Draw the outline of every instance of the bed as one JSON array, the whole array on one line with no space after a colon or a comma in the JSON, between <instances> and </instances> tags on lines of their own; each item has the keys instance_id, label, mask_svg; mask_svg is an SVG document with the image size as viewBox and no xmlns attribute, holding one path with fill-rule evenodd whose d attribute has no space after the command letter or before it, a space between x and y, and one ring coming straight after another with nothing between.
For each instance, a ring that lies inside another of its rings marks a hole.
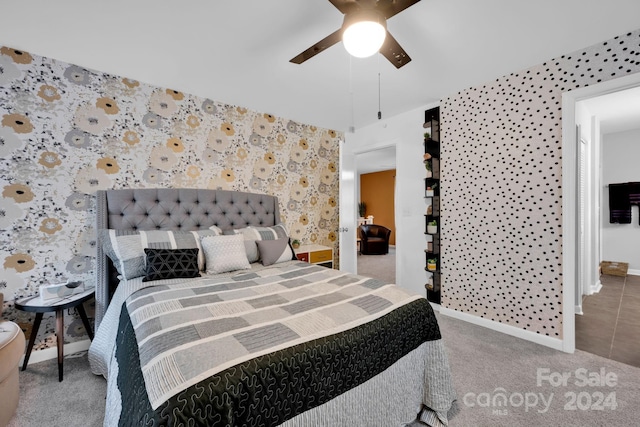
<instances>
[{"instance_id":1,"label":"bed","mask_svg":"<svg viewBox=\"0 0 640 427\"><path fill-rule=\"evenodd\" d=\"M418 419L432 426L446 425L455 396L446 355L434 313L425 298L379 280L297 261L281 221L277 197L262 194L206 189L125 189L97 191L98 259L96 293L96 333L88 354L93 373L107 377L107 395L104 425L311 426L400 426Z\"/></svg>"}]
</instances>

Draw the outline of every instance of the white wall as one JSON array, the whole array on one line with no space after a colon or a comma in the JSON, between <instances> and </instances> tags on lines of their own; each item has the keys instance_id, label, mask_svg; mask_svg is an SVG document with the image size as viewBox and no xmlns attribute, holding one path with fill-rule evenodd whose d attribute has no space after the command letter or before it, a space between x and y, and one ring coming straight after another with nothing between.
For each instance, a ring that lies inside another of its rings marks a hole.
<instances>
[{"instance_id":1,"label":"white wall","mask_svg":"<svg viewBox=\"0 0 640 427\"><path fill-rule=\"evenodd\" d=\"M602 171L604 188L601 214L602 222L602 230L603 260L629 263L629 270L637 270L636 274L640 274L640 252L637 245L640 241L640 217L638 207L632 205L632 224L609 224L609 197L606 185L616 183L636 181L640 181L640 168L638 164L640 157L640 129L628 131L603 135Z\"/></svg>"},{"instance_id":2,"label":"white wall","mask_svg":"<svg viewBox=\"0 0 640 427\"><path fill-rule=\"evenodd\" d=\"M391 145L396 145L396 239L397 281L398 285L422 295L426 296L425 286L428 273L424 270L426 241L424 215L426 211L426 202L424 195L423 135L424 111L439 105L434 103L410 111L357 130L353 133L345 134L346 142L342 148L356 154ZM365 275L367 272L358 272ZM356 203L354 191L354 204ZM345 202L344 197L341 202Z\"/></svg>"}]
</instances>

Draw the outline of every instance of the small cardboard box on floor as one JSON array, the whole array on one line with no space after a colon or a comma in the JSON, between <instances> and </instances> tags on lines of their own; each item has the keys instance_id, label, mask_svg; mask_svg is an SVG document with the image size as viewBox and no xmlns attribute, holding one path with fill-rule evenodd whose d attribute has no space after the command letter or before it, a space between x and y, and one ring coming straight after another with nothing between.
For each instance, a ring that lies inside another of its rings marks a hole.
<instances>
[{"instance_id":1,"label":"small cardboard box on floor","mask_svg":"<svg viewBox=\"0 0 640 427\"><path fill-rule=\"evenodd\" d=\"M626 277L628 269L628 263L620 262L602 261L600 265L601 270L602 274L607 275L611 275L615 276Z\"/></svg>"}]
</instances>

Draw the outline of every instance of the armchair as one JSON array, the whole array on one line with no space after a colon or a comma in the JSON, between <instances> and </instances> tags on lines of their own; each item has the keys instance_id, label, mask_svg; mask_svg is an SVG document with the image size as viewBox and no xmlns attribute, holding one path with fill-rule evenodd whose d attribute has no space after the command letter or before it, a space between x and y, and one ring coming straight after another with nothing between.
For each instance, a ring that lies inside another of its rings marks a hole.
<instances>
[{"instance_id":1,"label":"armchair","mask_svg":"<svg viewBox=\"0 0 640 427\"><path fill-rule=\"evenodd\" d=\"M361 240L360 247L362 255L381 255L389 253L389 239L391 232L391 230L381 225L373 224L364 224L359 226L359 236Z\"/></svg>"},{"instance_id":2,"label":"armchair","mask_svg":"<svg viewBox=\"0 0 640 427\"><path fill-rule=\"evenodd\" d=\"M5 427L15 412L18 405L19 395L18 370L18 365L25 348L25 339L24 334L17 324L7 321L2 321L3 295L4 294L0 293L0 397L0 426Z\"/></svg>"}]
</instances>

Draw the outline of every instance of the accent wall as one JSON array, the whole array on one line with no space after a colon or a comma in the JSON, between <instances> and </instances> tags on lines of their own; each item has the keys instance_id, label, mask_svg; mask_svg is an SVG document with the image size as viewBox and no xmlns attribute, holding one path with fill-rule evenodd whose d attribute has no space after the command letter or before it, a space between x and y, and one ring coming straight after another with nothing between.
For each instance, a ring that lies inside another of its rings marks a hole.
<instances>
[{"instance_id":1,"label":"accent wall","mask_svg":"<svg viewBox=\"0 0 640 427\"><path fill-rule=\"evenodd\" d=\"M441 151L442 233L442 270L443 286L442 303L444 307L553 338L562 339L563 310L562 303L562 93L640 71L640 29L612 39L460 92L441 101L442 136Z\"/></svg>"},{"instance_id":2,"label":"accent wall","mask_svg":"<svg viewBox=\"0 0 640 427\"><path fill-rule=\"evenodd\" d=\"M475 317L486 327L493 321L495 329L502 330L502 324L526 331L545 337L544 342L562 339L563 314L562 299L562 92L640 72L640 29L612 39L454 94L441 101L441 236L443 293L441 306L444 313L461 313L461 318ZM345 147L354 153L395 144L398 164L396 202L398 209L397 233L398 285L426 295L424 216L426 205L424 200L423 133L424 111L438 104L429 104L347 134Z\"/></svg>"},{"instance_id":3,"label":"accent wall","mask_svg":"<svg viewBox=\"0 0 640 427\"><path fill-rule=\"evenodd\" d=\"M342 133L231 105L109 74L2 46L0 54L0 290L5 296L5 317L29 329L30 315L14 310L14 298L37 295L40 286L70 279L85 281L87 286L94 286L96 240L95 219L95 190L113 188L183 187L237 190L276 195L279 199L282 218L291 236L305 243L317 243L337 248L339 173L339 142L344 138ZM55 346L55 316L44 316L35 350ZM86 337L80 318L66 319L65 342L77 341Z\"/></svg>"}]
</instances>

